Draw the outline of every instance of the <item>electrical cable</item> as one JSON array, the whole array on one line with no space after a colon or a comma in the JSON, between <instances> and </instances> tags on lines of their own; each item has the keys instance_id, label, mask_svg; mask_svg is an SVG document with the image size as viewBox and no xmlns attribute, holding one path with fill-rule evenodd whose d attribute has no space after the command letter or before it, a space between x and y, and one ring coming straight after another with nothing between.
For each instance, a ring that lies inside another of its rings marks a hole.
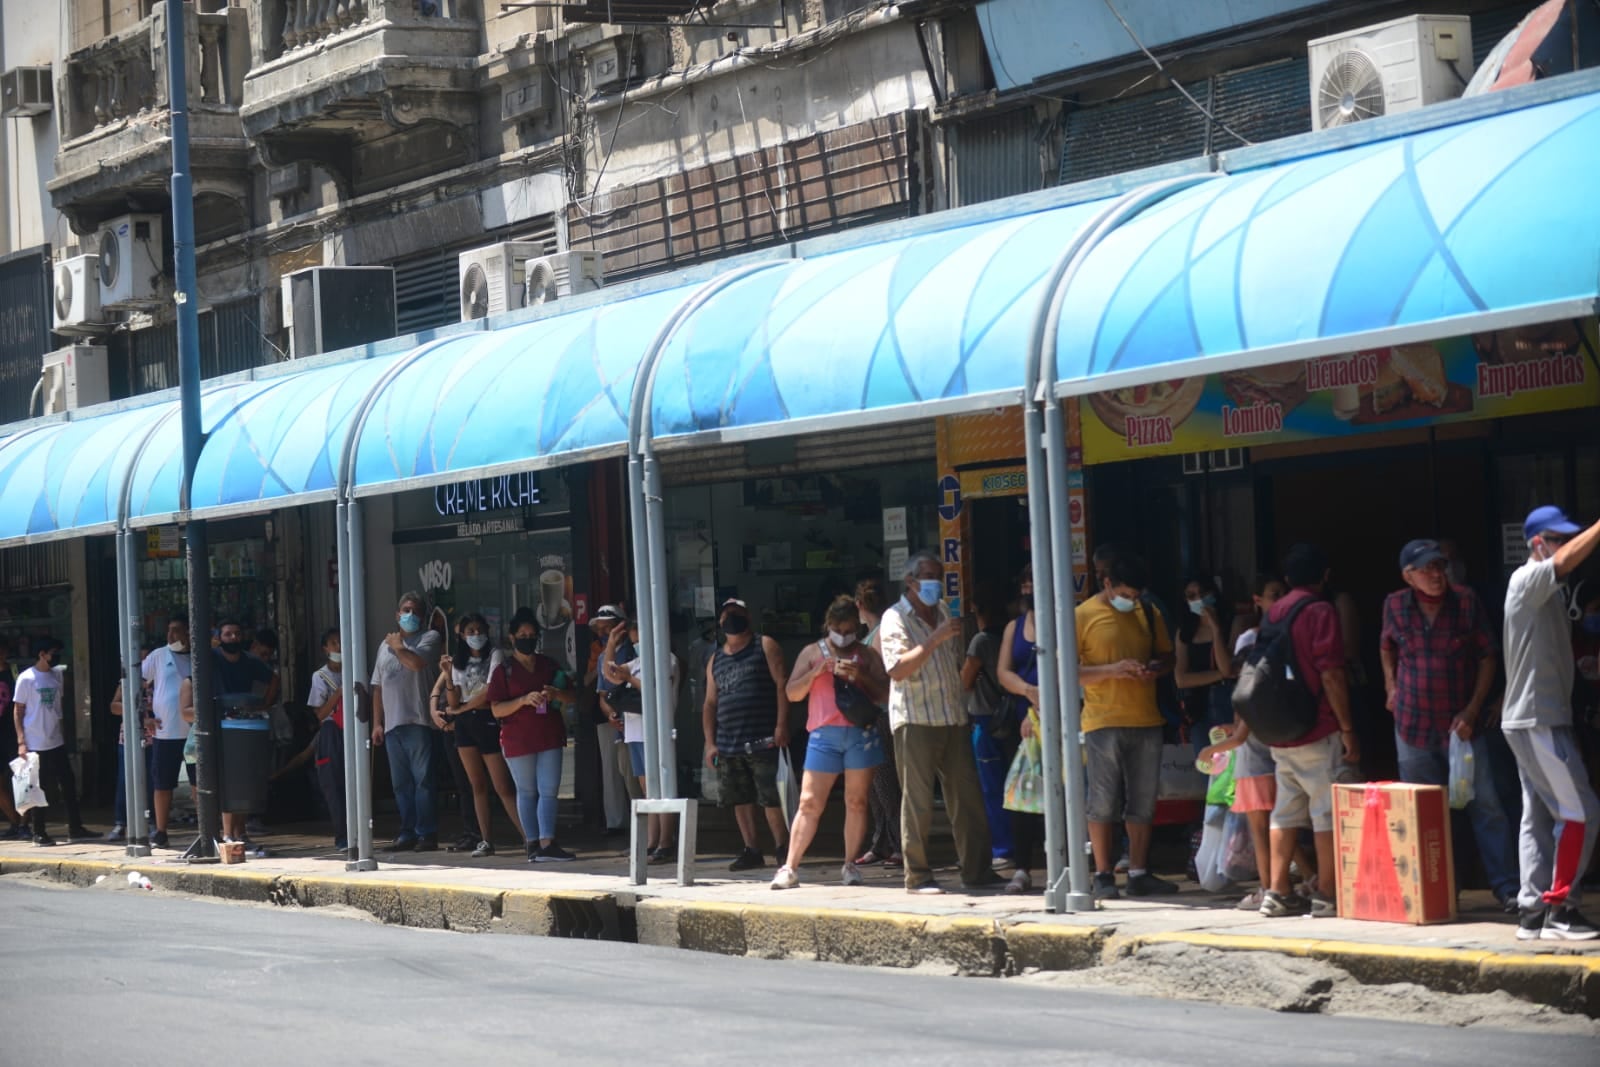
<instances>
[{"instance_id":1,"label":"electrical cable","mask_svg":"<svg viewBox=\"0 0 1600 1067\"><path fill-rule=\"evenodd\" d=\"M1155 54L1143 44L1133 28L1117 9L1112 0L1103 0L1105 6L1126 32L1136 46L1171 83L1190 104L1214 124L1245 146L1249 146L1254 143L1217 118L1213 112L1199 102L1180 81L1171 77Z\"/></svg>"}]
</instances>

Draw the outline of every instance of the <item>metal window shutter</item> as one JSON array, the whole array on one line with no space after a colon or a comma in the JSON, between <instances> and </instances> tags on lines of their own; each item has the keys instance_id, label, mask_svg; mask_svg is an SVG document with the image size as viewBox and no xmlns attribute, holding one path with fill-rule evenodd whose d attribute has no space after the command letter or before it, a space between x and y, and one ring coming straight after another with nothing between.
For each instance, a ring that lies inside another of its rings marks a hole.
<instances>
[{"instance_id":1,"label":"metal window shutter","mask_svg":"<svg viewBox=\"0 0 1600 1067\"><path fill-rule=\"evenodd\" d=\"M1207 118L1174 88L1072 111L1067 119L1061 171L1062 185L1205 155L1207 148ZM1187 87L1196 99L1209 107L1209 82L1200 80Z\"/></svg>"},{"instance_id":2,"label":"metal window shutter","mask_svg":"<svg viewBox=\"0 0 1600 1067\"><path fill-rule=\"evenodd\" d=\"M29 405L33 390L42 373L42 357L53 345L52 272L49 245L38 249L0 258L0 423L19 421L30 417Z\"/></svg>"},{"instance_id":3,"label":"metal window shutter","mask_svg":"<svg viewBox=\"0 0 1600 1067\"><path fill-rule=\"evenodd\" d=\"M460 319L458 259L460 252L507 240L541 241L547 254L555 254L558 250L554 215L532 220L523 226L532 228L512 228L487 232L470 241L394 263L396 295L396 323L399 336L456 323Z\"/></svg>"},{"instance_id":4,"label":"metal window shutter","mask_svg":"<svg viewBox=\"0 0 1600 1067\"><path fill-rule=\"evenodd\" d=\"M1226 73L1216 77L1211 109L1217 119L1253 143L1257 143L1312 131L1308 60L1304 56L1293 59ZM1235 139L1222 129L1213 129L1213 149L1225 149L1236 144Z\"/></svg>"},{"instance_id":5,"label":"metal window shutter","mask_svg":"<svg viewBox=\"0 0 1600 1067\"><path fill-rule=\"evenodd\" d=\"M179 383L177 332L175 321L130 332L129 345L133 375L133 393L142 394L177 387Z\"/></svg>"},{"instance_id":6,"label":"metal window shutter","mask_svg":"<svg viewBox=\"0 0 1600 1067\"><path fill-rule=\"evenodd\" d=\"M252 296L215 306L201 317L201 342L202 378L209 378L256 368L265 364L266 343L257 319L258 300Z\"/></svg>"},{"instance_id":7,"label":"metal window shutter","mask_svg":"<svg viewBox=\"0 0 1600 1067\"><path fill-rule=\"evenodd\" d=\"M62 541L0 549L0 589L19 590L67 585L71 583L68 556L69 542Z\"/></svg>"},{"instance_id":8,"label":"metal window shutter","mask_svg":"<svg viewBox=\"0 0 1600 1067\"><path fill-rule=\"evenodd\" d=\"M1034 118L1031 109L987 119L950 126L947 135L950 150L952 206L964 206L1038 190L1042 183Z\"/></svg>"},{"instance_id":9,"label":"metal window shutter","mask_svg":"<svg viewBox=\"0 0 1600 1067\"><path fill-rule=\"evenodd\" d=\"M1490 51L1508 34L1512 32L1523 18L1540 5L1541 0L1533 2L1523 2L1472 14L1472 39L1474 68L1481 66Z\"/></svg>"},{"instance_id":10,"label":"metal window shutter","mask_svg":"<svg viewBox=\"0 0 1600 1067\"><path fill-rule=\"evenodd\" d=\"M658 454L664 486L673 487L798 474L831 472L869 466L934 460L936 456L935 425L931 420L796 437L794 459L790 464L750 466L745 443L688 448L666 448Z\"/></svg>"}]
</instances>

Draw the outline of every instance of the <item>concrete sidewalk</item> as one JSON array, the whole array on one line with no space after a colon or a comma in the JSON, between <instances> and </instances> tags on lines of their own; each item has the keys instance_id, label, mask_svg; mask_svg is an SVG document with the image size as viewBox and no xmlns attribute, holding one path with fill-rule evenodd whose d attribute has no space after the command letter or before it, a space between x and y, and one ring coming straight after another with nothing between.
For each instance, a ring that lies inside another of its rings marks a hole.
<instances>
[{"instance_id":1,"label":"concrete sidewalk","mask_svg":"<svg viewBox=\"0 0 1600 1067\"><path fill-rule=\"evenodd\" d=\"M1233 908L1238 896L1214 897L1189 884L1176 898L1111 901L1095 912L1067 915L1046 913L1040 892L1016 898L991 891L924 897L905 894L898 871L868 868L864 887L846 889L838 884L839 860L820 858L803 866L801 888L778 893L767 887L773 868L730 875L731 854L701 853L696 886L678 887L666 865L650 869L663 877L641 887L627 885L622 839L616 837L583 852L576 863L529 865L517 849L481 861L448 852L379 854L379 871L350 874L322 837L276 834L262 840L274 855L233 866L184 864L170 849L140 861L129 860L120 846L88 842L41 849L24 842L0 842L0 874L33 873L82 886L137 869L161 889L226 899L294 906L350 906L392 923L427 928L620 940L726 954L932 969L986 976L1093 967L1155 944L1179 942L1227 950L1267 951L1328 960L1368 983L1408 981L1447 993L1498 990L1600 1019L1600 943L1517 942L1514 921L1500 913L1486 892L1463 892L1461 919L1451 924L1421 927L1337 919L1268 919ZM952 870L941 876L952 889L959 882Z\"/></svg>"}]
</instances>

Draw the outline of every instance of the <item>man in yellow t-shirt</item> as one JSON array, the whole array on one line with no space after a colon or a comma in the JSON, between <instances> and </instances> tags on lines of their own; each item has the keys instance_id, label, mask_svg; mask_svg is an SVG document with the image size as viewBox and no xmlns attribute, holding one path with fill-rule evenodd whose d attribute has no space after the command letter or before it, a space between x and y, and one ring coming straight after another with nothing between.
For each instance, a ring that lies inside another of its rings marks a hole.
<instances>
[{"instance_id":1,"label":"man in yellow t-shirt","mask_svg":"<svg viewBox=\"0 0 1600 1067\"><path fill-rule=\"evenodd\" d=\"M1147 866L1159 781L1163 721L1157 706L1156 679L1173 668L1173 645L1159 614L1140 599L1148 576L1143 562L1129 555L1119 555L1109 561L1098 593L1076 609L1076 631L1080 662L1080 681L1084 694L1082 717L1087 765L1087 817L1095 864L1094 895L1097 900L1120 897L1113 870L1115 824L1124 823L1129 841L1128 897L1173 894L1179 887L1150 873Z\"/></svg>"}]
</instances>

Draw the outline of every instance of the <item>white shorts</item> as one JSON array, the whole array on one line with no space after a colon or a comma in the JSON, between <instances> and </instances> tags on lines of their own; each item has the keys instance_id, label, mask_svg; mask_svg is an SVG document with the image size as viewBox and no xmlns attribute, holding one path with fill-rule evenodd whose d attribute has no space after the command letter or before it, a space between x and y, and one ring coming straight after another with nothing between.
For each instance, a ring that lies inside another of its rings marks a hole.
<instances>
[{"instance_id":1,"label":"white shorts","mask_svg":"<svg viewBox=\"0 0 1600 1067\"><path fill-rule=\"evenodd\" d=\"M1269 824L1273 830L1301 829L1308 826L1315 832L1331 832L1333 828L1333 803L1331 787L1341 777L1344 749L1340 735L1336 732L1320 740L1303 745L1288 747L1273 747L1277 793Z\"/></svg>"}]
</instances>

